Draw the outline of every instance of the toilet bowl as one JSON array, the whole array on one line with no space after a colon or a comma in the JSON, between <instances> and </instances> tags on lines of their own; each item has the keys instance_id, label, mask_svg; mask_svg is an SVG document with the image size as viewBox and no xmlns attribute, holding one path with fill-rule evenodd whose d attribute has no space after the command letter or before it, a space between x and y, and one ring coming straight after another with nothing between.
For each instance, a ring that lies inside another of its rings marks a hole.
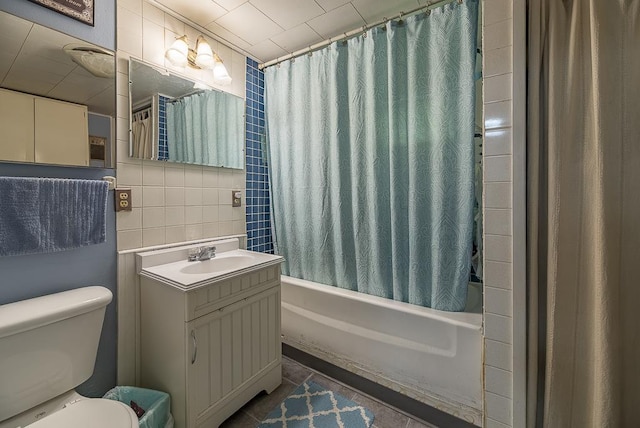
<instances>
[{"instance_id":1,"label":"toilet bowl","mask_svg":"<svg viewBox=\"0 0 640 428\"><path fill-rule=\"evenodd\" d=\"M106 307L112 300L112 293L104 287L90 286L0 306L0 400L0 428L134 428L139 426L137 416L129 406L117 401L98 398L85 398L73 390L92 375Z\"/></svg>"}]
</instances>

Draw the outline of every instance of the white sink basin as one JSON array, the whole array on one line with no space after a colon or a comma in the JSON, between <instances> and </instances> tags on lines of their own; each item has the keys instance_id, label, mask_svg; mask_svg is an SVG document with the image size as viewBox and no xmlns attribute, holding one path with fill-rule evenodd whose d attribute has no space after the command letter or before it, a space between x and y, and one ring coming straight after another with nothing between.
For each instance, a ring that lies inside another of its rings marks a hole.
<instances>
[{"instance_id":1,"label":"white sink basin","mask_svg":"<svg viewBox=\"0 0 640 428\"><path fill-rule=\"evenodd\" d=\"M185 290L222 280L232 276L249 272L269 265L281 263L284 259L280 256L238 249L238 239L227 239L213 242L138 253L138 260L139 274ZM209 260L191 262L187 260L189 251L201 245L216 246L218 251L215 257Z\"/></svg>"},{"instance_id":2,"label":"white sink basin","mask_svg":"<svg viewBox=\"0 0 640 428\"><path fill-rule=\"evenodd\" d=\"M209 260L192 262L180 269L180 272L186 274L196 274L219 273L225 271L231 271L244 268L253 264L255 260L255 257L251 255L241 254L226 254L224 253Z\"/></svg>"}]
</instances>

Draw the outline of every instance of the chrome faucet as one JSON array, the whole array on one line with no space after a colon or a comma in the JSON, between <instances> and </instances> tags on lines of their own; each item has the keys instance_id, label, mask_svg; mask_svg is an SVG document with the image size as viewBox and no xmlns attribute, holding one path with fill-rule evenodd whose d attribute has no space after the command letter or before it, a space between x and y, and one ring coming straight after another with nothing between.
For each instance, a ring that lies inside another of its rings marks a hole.
<instances>
[{"instance_id":1,"label":"chrome faucet","mask_svg":"<svg viewBox=\"0 0 640 428\"><path fill-rule=\"evenodd\" d=\"M189 254L188 261L203 261L208 260L216 256L216 246L203 246L198 248L197 247L197 252L192 253L194 254Z\"/></svg>"}]
</instances>

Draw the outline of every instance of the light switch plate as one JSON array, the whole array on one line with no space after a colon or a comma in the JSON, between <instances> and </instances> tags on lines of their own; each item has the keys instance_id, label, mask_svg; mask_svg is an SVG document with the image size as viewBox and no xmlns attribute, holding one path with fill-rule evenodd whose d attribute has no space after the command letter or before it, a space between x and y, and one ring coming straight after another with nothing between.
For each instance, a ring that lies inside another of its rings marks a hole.
<instances>
[{"instance_id":1,"label":"light switch plate","mask_svg":"<svg viewBox=\"0 0 640 428\"><path fill-rule=\"evenodd\" d=\"M238 190L232 190L232 207L241 207L242 201L242 192Z\"/></svg>"}]
</instances>

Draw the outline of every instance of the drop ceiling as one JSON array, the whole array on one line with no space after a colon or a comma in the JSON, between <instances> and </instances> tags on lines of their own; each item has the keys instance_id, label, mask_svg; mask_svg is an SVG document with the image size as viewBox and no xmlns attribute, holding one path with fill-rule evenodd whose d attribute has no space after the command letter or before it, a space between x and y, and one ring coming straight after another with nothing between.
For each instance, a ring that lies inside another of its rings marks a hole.
<instances>
[{"instance_id":1,"label":"drop ceiling","mask_svg":"<svg viewBox=\"0 0 640 428\"><path fill-rule=\"evenodd\" d=\"M344 33L418 7L427 4L429 0L231 0L155 0L155 1L207 29L224 40L249 53L252 57L260 62L267 62Z\"/></svg>"}]
</instances>

